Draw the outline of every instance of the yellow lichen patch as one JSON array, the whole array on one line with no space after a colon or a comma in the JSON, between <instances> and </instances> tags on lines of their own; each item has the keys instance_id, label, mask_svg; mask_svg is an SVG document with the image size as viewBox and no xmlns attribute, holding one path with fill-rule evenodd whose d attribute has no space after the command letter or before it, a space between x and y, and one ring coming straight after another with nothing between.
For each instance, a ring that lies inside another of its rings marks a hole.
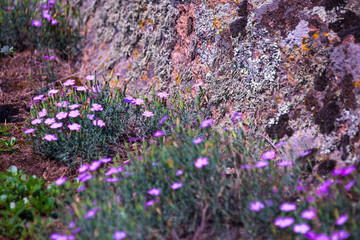
<instances>
[{"instance_id":1,"label":"yellow lichen patch","mask_svg":"<svg viewBox=\"0 0 360 240\"><path fill-rule=\"evenodd\" d=\"M141 19L138 23L141 28L144 24L142 20Z\"/></svg>"},{"instance_id":2,"label":"yellow lichen patch","mask_svg":"<svg viewBox=\"0 0 360 240\"><path fill-rule=\"evenodd\" d=\"M177 85L179 85L180 81L180 78L176 72L175 77Z\"/></svg>"},{"instance_id":3,"label":"yellow lichen patch","mask_svg":"<svg viewBox=\"0 0 360 240\"><path fill-rule=\"evenodd\" d=\"M314 37L316 40L319 36L319 33L316 32L314 35Z\"/></svg>"}]
</instances>

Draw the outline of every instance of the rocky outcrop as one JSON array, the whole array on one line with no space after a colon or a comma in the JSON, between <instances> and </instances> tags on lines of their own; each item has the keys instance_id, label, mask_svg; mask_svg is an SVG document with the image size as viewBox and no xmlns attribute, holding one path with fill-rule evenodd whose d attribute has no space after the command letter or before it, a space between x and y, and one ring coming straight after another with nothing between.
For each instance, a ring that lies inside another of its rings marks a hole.
<instances>
[{"instance_id":1,"label":"rocky outcrop","mask_svg":"<svg viewBox=\"0 0 360 240\"><path fill-rule=\"evenodd\" d=\"M82 58L78 62L83 76L95 70L104 75L114 71L122 74L121 80L126 81L139 91L146 92L152 87L182 94L187 87L202 82L215 118L220 122L229 113L236 110L242 112L256 123L257 131L271 138L289 139L288 147L293 148L295 156L299 157L305 150L312 150L312 155L317 162L337 160L338 165L355 162L360 157L360 113L359 109L360 97L360 5L358 0L247 0L240 1L220 0L201 1L197 0L140 0L122 1L114 0L100 1L96 0L72 1L80 6L88 29L87 42Z\"/></svg>"}]
</instances>

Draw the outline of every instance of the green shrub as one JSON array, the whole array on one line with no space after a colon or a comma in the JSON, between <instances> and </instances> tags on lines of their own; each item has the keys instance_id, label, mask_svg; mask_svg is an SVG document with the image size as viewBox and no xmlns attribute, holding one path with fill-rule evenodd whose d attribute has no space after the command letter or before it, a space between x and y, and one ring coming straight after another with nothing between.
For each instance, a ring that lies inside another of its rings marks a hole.
<instances>
[{"instance_id":1,"label":"green shrub","mask_svg":"<svg viewBox=\"0 0 360 240\"><path fill-rule=\"evenodd\" d=\"M31 0L16 1L14 0L2 0L0 3L0 45L13 45L20 51L32 46L35 47L57 49L62 53L64 57L78 52L80 48L80 39L81 41L80 31L81 21L79 11L70 5L69 1L57 1L51 0L47 1Z\"/></svg>"},{"instance_id":2,"label":"green shrub","mask_svg":"<svg viewBox=\"0 0 360 240\"><path fill-rule=\"evenodd\" d=\"M14 166L12 166L4 173L0 173L0 213L0 231L2 235L18 239L24 239L29 237L29 224L33 222L42 223L51 221L51 219L43 220L43 218L54 216L56 215L55 208L56 206L55 199L60 193L53 185L46 187L44 180L37 178L34 176L28 176Z\"/></svg>"},{"instance_id":3,"label":"green shrub","mask_svg":"<svg viewBox=\"0 0 360 240\"><path fill-rule=\"evenodd\" d=\"M71 166L79 162L79 156L84 160L92 160L97 157L106 156L111 152L117 151L116 147L119 143L144 139L159 130L169 132L176 121L184 125L191 124L198 119L199 114L204 116L208 114L203 107L200 111L201 97L193 98L186 107L179 96L156 96L154 90L150 98L137 96L131 97L125 97L126 86L120 90L112 91L109 85L111 78L103 86L98 83L94 76L90 76L90 86L72 86L76 80L68 80L61 91L52 89L48 92L47 96L41 95L34 98L33 108L31 112L33 119L28 121L33 126L24 132L37 152L45 156L58 159ZM165 121L169 124L160 123Z\"/></svg>"}]
</instances>

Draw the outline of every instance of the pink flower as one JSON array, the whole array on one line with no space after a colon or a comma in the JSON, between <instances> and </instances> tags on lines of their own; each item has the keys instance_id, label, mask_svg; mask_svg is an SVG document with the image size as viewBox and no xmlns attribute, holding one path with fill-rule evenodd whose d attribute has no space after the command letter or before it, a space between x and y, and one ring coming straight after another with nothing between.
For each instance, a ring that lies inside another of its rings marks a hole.
<instances>
[{"instance_id":1,"label":"pink flower","mask_svg":"<svg viewBox=\"0 0 360 240\"><path fill-rule=\"evenodd\" d=\"M330 238L325 234L324 233L317 235L315 238L315 240L330 240Z\"/></svg>"},{"instance_id":2,"label":"pink flower","mask_svg":"<svg viewBox=\"0 0 360 240\"><path fill-rule=\"evenodd\" d=\"M55 184L59 186L65 183L65 182L67 178L65 177L62 177L58 178L55 182Z\"/></svg>"},{"instance_id":3,"label":"pink flower","mask_svg":"<svg viewBox=\"0 0 360 240\"><path fill-rule=\"evenodd\" d=\"M213 119L206 119L208 120L204 120L200 125L201 128L205 128L211 126L213 123Z\"/></svg>"},{"instance_id":4,"label":"pink flower","mask_svg":"<svg viewBox=\"0 0 360 240\"><path fill-rule=\"evenodd\" d=\"M276 164L279 166L285 166L283 167L288 166L294 165L293 164L293 162L291 161L281 161Z\"/></svg>"},{"instance_id":5,"label":"pink flower","mask_svg":"<svg viewBox=\"0 0 360 240\"><path fill-rule=\"evenodd\" d=\"M66 112L58 112L60 113L56 114L56 118L59 120L64 119L68 116L68 113Z\"/></svg>"},{"instance_id":6,"label":"pink flower","mask_svg":"<svg viewBox=\"0 0 360 240\"><path fill-rule=\"evenodd\" d=\"M169 96L169 94L165 92L159 92L157 95L158 97L162 99L163 98L167 99Z\"/></svg>"},{"instance_id":7,"label":"pink flower","mask_svg":"<svg viewBox=\"0 0 360 240\"><path fill-rule=\"evenodd\" d=\"M346 190L349 191L351 187L355 184L355 180L353 180L349 181L349 182L345 187Z\"/></svg>"},{"instance_id":8,"label":"pink flower","mask_svg":"<svg viewBox=\"0 0 360 240\"><path fill-rule=\"evenodd\" d=\"M93 161L90 166L89 169L90 171L94 171L99 168L102 162L100 161Z\"/></svg>"},{"instance_id":9,"label":"pink flower","mask_svg":"<svg viewBox=\"0 0 360 240\"><path fill-rule=\"evenodd\" d=\"M158 124L162 124L167 120L168 116L167 114L166 116L161 119Z\"/></svg>"},{"instance_id":10,"label":"pink flower","mask_svg":"<svg viewBox=\"0 0 360 240\"><path fill-rule=\"evenodd\" d=\"M305 156L311 153L311 150L307 150L309 151L306 151L298 156L302 157Z\"/></svg>"},{"instance_id":11,"label":"pink flower","mask_svg":"<svg viewBox=\"0 0 360 240\"><path fill-rule=\"evenodd\" d=\"M295 204L289 203L282 203L280 206L280 210L287 212L291 211L295 211L297 209Z\"/></svg>"},{"instance_id":12,"label":"pink flower","mask_svg":"<svg viewBox=\"0 0 360 240\"><path fill-rule=\"evenodd\" d=\"M41 25L41 21L37 20L33 20L32 23L32 25L36 27L40 27Z\"/></svg>"},{"instance_id":13,"label":"pink flower","mask_svg":"<svg viewBox=\"0 0 360 240\"><path fill-rule=\"evenodd\" d=\"M113 167L109 169L105 174L105 176L107 176L119 173L119 170L117 168L113 168Z\"/></svg>"},{"instance_id":14,"label":"pink flower","mask_svg":"<svg viewBox=\"0 0 360 240\"><path fill-rule=\"evenodd\" d=\"M73 110L81 106L81 104L71 104L73 105L69 105L68 108L71 110Z\"/></svg>"},{"instance_id":15,"label":"pink flower","mask_svg":"<svg viewBox=\"0 0 360 240\"><path fill-rule=\"evenodd\" d=\"M277 148L287 143L285 142L287 141L282 141L278 143L274 146Z\"/></svg>"},{"instance_id":16,"label":"pink flower","mask_svg":"<svg viewBox=\"0 0 360 240\"><path fill-rule=\"evenodd\" d=\"M81 173L82 173L86 171L88 171L86 170L90 167L88 166L90 165L84 164L80 167L79 167L78 171Z\"/></svg>"},{"instance_id":17,"label":"pink flower","mask_svg":"<svg viewBox=\"0 0 360 240\"><path fill-rule=\"evenodd\" d=\"M294 222L295 221L294 218L288 217L279 217L275 220L274 225L279 227L282 228L288 227L292 225Z\"/></svg>"},{"instance_id":18,"label":"pink flower","mask_svg":"<svg viewBox=\"0 0 360 240\"><path fill-rule=\"evenodd\" d=\"M92 120L94 120L95 116L95 114L88 114L87 117L87 119Z\"/></svg>"},{"instance_id":19,"label":"pink flower","mask_svg":"<svg viewBox=\"0 0 360 240\"><path fill-rule=\"evenodd\" d=\"M48 134L44 136L44 139L48 141L54 141L58 140L56 136L54 135Z\"/></svg>"},{"instance_id":20,"label":"pink flower","mask_svg":"<svg viewBox=\"0 0 360 240\"><path fill-rule=\"evenodd\" d=\"M94 103L92 104L92 108L90 108L90 111L103 111L103 108L100 104Z\"/></svg>"},{"instance_id":21,"label":"pink flower","mask_svg":"<svg viewBox=\"0 0 360 240\"><path fill-rule=\"evenodd\" d=\"M76 131L80 130L81 126L80 124L74 123L73 124L69 124L68 127L71 131Z\"/></svg>"},{"instance_id":22,"label":"pink flower","mask_svg":"<svg viewBox=\"0 0 360 240\"><path fill-rule=\"evenodd\" d=\"M347 231L343 230L338 231L334 232L331 236L331 240L340 240L348 238L350 235Z\"/></svg>"},{"instance_id":23,"label":"pink flower","mask_svg":"<svg viewBox=\"0 0 360 240\"><path fill-rule=\"evenodd\" d=\"M85 78L86 80L91 81L95 80L95 76L93 75L87 75Z\"/></svg>"},{"instance_id":24,"label":"pink flower","mask_svg":"<svg viewBox=\"0 0 360 240\"><path fill-rule=\"evenodd\" d=\"M175 176L179 176L183 174L183 170L179 169L181 170L178 170L175 174Z\"/></svg>"},{"instance_id":25,"label":"pink flower","mask_svg":"<svg viewBox=\"0 0 360 240\"><path fill-rule=\"evenodd\" d=\"M75 84L75 80L71 79L68 80L62 84L65 86L71 86Z\"/></svg>"},{"instance_id":26,"label":"pink flower","mask_svg":"<svg viewBox=\"0 0 360 240\"><path fill-rule=\"evenodd\" d=\"M265 167L269 165L269 162L265 161L259 161L254 165L258 168L260 168Z\"/></svg>"},{"instance_id":27,"label":"pink flower","mask_svg":"<svg viewBox=\"0 0 360 240\"><path fill-rule=\"evenodd\" d=\"M141 115L147 117L151 117L155 115L153 113L149 111L146 111Z\"/></svg>"},{"instance_id":28,"label":"pink flower","mask_svg":"<svg viewBox=\"0 0 360 240\"><path fill-rule=\"evenodd\" d=\"M112 161L112 158L103 158L99 160L103 163L107 163Z\"/></svg>"},{"instance_id":29,"label":"pink flower","mask_svg":"<svg viewBox=\"0 0 360 240\"><path fill-rule=\"evenodd\" d=\"M134 100L134 104L136 105L140 105L144 104L144 100L140 98L138 98Z\"/></svg>"},{"instance_id":30,"label":"pink flower","mask_svg":"<svg viewBox=\"0 0 360 240\"><path fill-rule=\"evenodd\" d=\"M272 151L268 151L264 153L261 157L263 160L270 160L275 158L276 154L276 152L271 150Z\"/></svg>"},{"instance_id":31,"label":"pink flower","mask_svg":"<svg viewBox=\"0 0 360 240\"><path fill-rule=\"evenodd\" d=\"M194 165L196 166L194 167L201 168L209 164L208 159L205 157L201 158L199 158L196 160Z\"/></svg>"},{"instance_id":32,"label":"pink flower","mask_svg":"<svg viewBox=\"0 0 360 240\"><path fill-rule=\"evenodd\" d=\"M51 129L55 129L60 128L63 126L63 123L59 122L61 123L53 123L50 127Z\"/></svg>"},{"instance_id":33,"label":"pink flower","mask_svg":"<svg viewBox=\"0 0 360 240\"><path fill-rule=\"evenodd\" d=\"M55 118L47 118L44 122L46 125L50 125L56 122Z\"/></svg>"},{"instance_id":34,"label":"pink flower","mask_svg":"<svg viewBox=\"0 0 360 240\"><path fill-rule=\"evenodd\" d=\"M94 208L96 209L93 209L89 211L85 214L85 219L91 218L94 217L99 209L98 208Z\"/></svg>"},{"instance_id":35,"label":"pink flower","mask_svg":"<svg viewBox=\"0 0 360 240\"><path fill-rule=\"evenodd\" d=\"M116 177L112 178L107 178L106 181L111 183L120 181L120 179Z\"/></svg>"},{"instance_id":36,"label":"pink flower","mask_svg":"<svg viewBox=\"0 0 360 240\"><path fill-rule=\"evenodd\" d=\"M80 111L78 110L74 110L69 112L69 117L74 118L79 116L80 115Z\"/></svg>"},{"instance_id":37,"label":"pink flower","mask_svg":"<svg viewBox=\"0 0 360 240\"><path fill-rule=\"evenodd\" d=\"M59 92L59 90L53 89L51 90L49 90L48 95L53 95Z\"/></svg>"},{"instance_id":38,"label":"pink flower","mask_svg":"<svg viewBox=\"0 0 360 240\"><path fill-rule=\"evenodd\" d=\"M106 125L104 121L100 119L95 120L93 121L93 125L96 126L102 127Z\"/></svg>"},{"instance_id":39,"label":"pink flower","mask_svg":"<svg viewBox=\"0 0 360 240\"><path fill-rule=\"evenodd\" d=\"M78 86L76 89L76 91L85 91L88 89L84 86Z\"/></svg>"},{"instance_id":40,"label":"pink flower","mask_svg":"<svg viewBox=\"0 0 360 240\"><path fill-rule=\"evenodd\" d=\"M342 215L336 220L336 225L342 225L346 223L348 219L348 215L346 214Z\"/></svg>"},{"instance_id":41,"label":"pink flower","mask_svg":"<svg viewBox=\"0 0 360 240\"><path fill-rule=\"evenodd\" d=\"M203 142L203 138L199 137L201 138L197 138L193 140L194 145L195 144L198 144L202 142Z\"/></svg>"},{"instance_id":42,"label":"pink flower","mask_svg":"<svg viewBox=\"0 0 360 240\"><path fill-rule=\"evenodd\" d=\"M161 190L156 188L153 188L149 190L148 189L147 193L153 196L157 196L160 195Z\"/></svg>"},{"instance_id":43,"label":"pink flower","mask_svg":"<svg viewBox=\"0 0 360 240\"><path fill-rule=\"evenodd\" d=\"M184 185L180 182L174 182L171 186L172 189L175 190L176 190L182 187Z\"/></svg>"},{"instance_id":44,"label":"pink flower","mask_svg":"<svg viewBox=\"0 0 360 240\"><path fill-rule=\"evenodd\" d=\"M312 209L307 209L309 210L306 210L301 213L301 217L305 219L309 220L313 219L316 215L316 211Z\"/></svg>"},{"instance_id":45,"label":"pink flower","mask_svg":"<svg viewBox=\"0 0 360 240\"><path fill-rule=\"evenodd\" d=\"M46 116L47 114L47 109L43 108L45 109L42 109L39 113L39 117L41 117L41 118Z\"/></svg>"},{"instance_id":46,"label":"pink flower","mask_svg":"<svg viewBox=\"0 0 360 240\"><path fill-rule=\"evenodd\" d=\"M28 128L30 129L26 129L24 132L25 134L29 134L35 131L35 129L33 128Z\"/></svg>"},{"instance_id":47,"label":"pink flower","mask_svg":"<svg viewBox=\"0 0 360 240\"><path fill-rule=\"evenodd\" d=\"M153 136L156 137L160 137L164 135L166 133L163 131L159 131L159 130L155 132Z\"/></svg>"},{"instance_id":48,"label":"pink flower","mask_svg":"<svg viewBox=\"0 0 360 240\"><path fill-rule=\"evenodd\" d=\"M295 224L293 227L293 231L296 233L304 234L308 232L311 229L309 225L305 223L300 223L302 224Z\"/></svg>"},{"instance_id":49,"label":"pink flower","mask_svg":"<svg viewBox=\"0 0 360 240\"><path fill-rule=\"evenodd\" d=\"M44 120L40 118L39 119L35 119L30 123L33 125L39 124Z\"/></svg>"},{"instance_id":50,"label":"pink flower","mask_svg":"<svg viewBox=\"0 0 360 240\"><path fill-rule=\"evenodd\" d=\"M250 205L250 210L258 212L265 207L263 203L259 201L254 201L256 202L251 202Z\"/></svg>"},{"instance_id":51,"label":"pink flower","mask_svg":"<svg viewBox=\"0 0 360 240\"><path fill-rule=\"evenodd\" d=\"M36 96L32 99L35 101L43 100L41 99L45 96L43 95L39 95L37 96Z\"/></svg>"},{"instance_id":52,"label":"pink flower","mask_svg":"<svg viewBox=\"0 0 360 240\"><path fill-rule=\"evenodd\" d=\"M126 232L122 231L116 231L113 235L114 240L120 240L124 239L127 235Z\"/></svg>"}]
</instances>

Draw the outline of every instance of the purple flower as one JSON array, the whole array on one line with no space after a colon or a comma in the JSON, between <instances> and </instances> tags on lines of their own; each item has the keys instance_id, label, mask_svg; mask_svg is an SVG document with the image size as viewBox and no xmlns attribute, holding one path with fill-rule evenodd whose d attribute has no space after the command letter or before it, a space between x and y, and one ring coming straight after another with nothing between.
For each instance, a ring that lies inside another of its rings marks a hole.
<instances>
[{"instance_id":1,"label":"purple flower","mask_svg":"<svg viewBox=\"0 0 360 240\"><path fill-rule=\"evenodd\" d=\"M171 186L172 189L175 190L180 188L184 185L180 182L174 182Z\"/></svg>"},{"instance_id":2,"label":"purple flower","mask_svg":"<svg viewBox=\"0 0 360 240\"><path fill-rule=\"evenodd\" d=\"M346 223L348 219L348 215L346 214L340 216L339 217L336 221L336 225L342 225Z\"/></svg>"},{"instance_id":3,"label":"purple flower","mask_svg":"<svg viewBox=\"0 0 360 240\"><path fill-rule=\"evenodd\" d=\"M159 92L157 95L158 97L162 99L163 98L167 99L169 96L169 94L165 92Z\"/></svg>"},{"instance_id":4,"label":"purple flower","mask_svg":"<svg viewBox=\"0 0 360 240\"><path fill-rule=\"evenodd\" d=\"M68 108L71 110L73 110L81 106L81 104L71 104L73 105L69 105Z\"/></svg>"},{"instance_id":5,"label":"purple flower","mask_svg":"<svg viewBox=\"0 0 360 240\"><path fill-rule=\"evenodd\" d=\"M163 131L159 131L159 130L155 132L153 136L156 137L160 137L164 135L166 133Z\"/></svg>"},{"instance_id":6,"label":"purple flower","mask_svg":"<svg viewBox=\"0 0 360 240\"><path fill-rule=\"evenodd\" d=\"M161 190L156 188L153 188L149 190L148 189L147 193L153 196L157 196L160 195Z\"/></svg>"},{"instance_id":7,"label":"purple flower","mask_svg":"<svg viewBox=\"0 0 360 240\"><path fill-rule=\"evenodd\" d=\"M55 59L55 56L49 56L51 57L48 59L53 60Z\"/></svg>"},{"instance_id":8,"label":"purple flower","mask_svg":"<svg viewBox=\"0 0 360 240\"><path fill-rule=\"evenodd\" d=\"M89 120L94 120L95 116L95 114L88 114L87 117Z\"/></svg>"},{"instance_id":9,"label":"purple flower","mask_svg":"<svg viewBox=\"0 0 360 240\"><path fill-rule=\"evenodd\" d=\"M86 170L90 167L88 166L90 165L84 164L83 165L79 167L78 171L81 173L86 172L84 171L88 171Z\"/></svg>"},{"instance_id":10,"label":"purple flower","mask_svg":"<svg viewBox=\"0 0 360 240\"><path fill-rule=\"evenodd\" d=\"M140 98L135 99L133 102L135 105L140 105L144 104L144 100Z\"/></svg>"},{"instance_id":11,"label":"purple flower","mask_svg":"<svg viewBox=\"0 0 360 240\"><path fill-rule=\"evenodd\" d=\"M263 203L259 201L254 201L256 202L251 202L250 205L250 210L258 212L265 207Z\"/></svg>"},{"instance_id":12,"label":"purple flower","mask_svg":"<svg viewBox=\"0 0 360 240\"><path fill-rule=\"evenodd\" d=\"M105 174L107 176L119 173L119 170L117 168L113 168L113 167L109 169Z\"/></svg>"},{"instance_id":13,"label":"purple flower","mask_svg":"<svg viewBox=\"0 0 360 240\"><path fill-rule=\"evenodd\" d=\"M299 155L301 157L305 156L311 153L311 150L307 150L309 151L306 151Z\"/></svg>"},{"instance_id":14,"label":"purple flower","mask_svg":"<svg viewBox=\"0 0 360 240\"><path fill-rule=\"evenodd\" d=\"M39 124L44 120L40 118L36 119L35 119L30 123L33 125Z\"/></svg>"},{"instance_id":15,"label":"purple flower","mask_svg":"<svg viewBox=\"0 0 360 240\"><path fill-rule=\"evenodd\" d=\"M81 126L80 124L74 123L73 124L69 124L68 127L71 131L76 131L80 130Z\"/></svg>"},{"instance_id":16,"label":"purple flower","mask_svg":"<svg viewBox=\"0 0 360 240\"><path fill-rule=\"evenodd\" d=\"M84 186L81 186L77 188L77 192L81 192L85 190L86 188L86 186L82 185Z\"/></svg>"},{"instance_id":17,"label":"purple flower","mask_svg":"<svg viewBox=\"0 0 360 240\"><path fill-rule=\"evenodd\" d=\"M41 117L41 118L46 116L47 114L47 109L43 108L45 109L42 109L39 113L39 117Z\"/></svg>"},{"instance_id":18,"label":"purple flower","mask_svg":"<svg viewBox=\"0 0 360 240\"><path fill-rule=\"evenodd\" d=\"M50 127L51 129L55 129L60 128L63 126L63 123L59 122L61 123L53 123Z\"/></svg>"},{"instance_id":19,"label":"purple flower","mask_svg":"<svg viewBox=\"0 0 360 240\"><path fill-rule=\"evenodd\" d=\"M52 141L57 140L57 137L54 135L48 134L44 136L44 139L48 141Z\"/></svg>"},{"instance_id":20,"label":"purple flower","mask_svg":"<svg viewBox=\"0 0 360 240\"><path fill-rule=\"evenodd\" d=\"M93 75L88 75L84 78L89 81L94 81L95 80L95 76Z\"/></svg>"},{"instance_id":21,"label":"purple flower","mask_svg":"<svg viewBox=\"0 0 360 240\"><path fill-rule=\"evenodd\" d=\"M71 221L70 220L68 227L71 229L75 227L75 222Z\"/></svg>"},{"instance_id":22,"label":"purple flower","mask_svg":"<svg viewBox=\"0 0 360 240\"><path fill-rule=\"evenodd\" d=\"M86 173L83 177L79 179L79 181L84 182L86 182L92 179L93 177L93 175L89 175Z\"/></svg>"},{"instance_id":23,"label":"purple flower","mask_svg":"<svg viewBox=\"0 0 360 240\"><path fill-rule=\"evenodd\" d=\"M289 203L282 203L280 206L280 210L287 212L291 211L295 211L297 209L295 204Z\"/></svg>"},{"instance_id":24,"label":"purple flower","mask_svg":"<svg viewBox=\"0 0 360 240\"><path fill-rule=\"evenodd\" d=\"M330 180L328 180L319 185L317 189L316 194L320 196L323 194L327 194L328 192L328 187L332 185L334 183Z\"/></svg>"},{"instance_id":25,"label":"purple flower","mask_svg":"<svg viewBox=\"0 0 360 240\"><path fill-rule=\"evenodd\" d=\"M308 232L311 229L309 225L305 223L300 223L302 224L295 224L293 227L293 231L296 233L304 234Z\"/></svg>"},{"instance_id":26,"label":"purple flower","mask_svg":"<svg viewBox=\"0 0 360 240\"><path fill-rule=\"evenodd\" d=\"M33 128L28 128L30 129L26 129L24 132L25 134L29 134L35 131L35 129Z\"/></svg>"},{"instance_id":27,"label":"purple flower","mask_svg":"<svg viewBox=\"0 0 360 240\"><path fill-rule=\"evenodd\" d=\"M285 166L283 167L288 166L294 165L293 164L293 162L291 161L281 161L276 164L279 166Z\"/></svg>"},{"instance_id":28,"label":"purple flower","mask_svg":"<svg viewBox=\"0 0 360 240\"><path fill-rule=\"evenodd\" d=\"M309 239L315 239L316 237L316 233L314 231L311 231L307 232L304 236Z\"/></svg>"},{"instance_id":29,"label":"purple flower","mask_svg":"<svg viewBox=\"0 0 360 240\"><path fill-rule=\"evenodd\" d=\"M41 21L37 20L33 20L32 23L32 25L36 27L40 27L41 25Z\"/></svg>"},{"instance_id":30,"label":"purple flower","mask_svg":"<svg viewBox=\"0 0 360 240\"><path fill-rule=\"evenodd\" d=\"M207 158L205 157L201 158L198 158L195 162L195 164L194 164L196 168L202 168L204 166L208 165L209 163Z\"/></svg>"},{"instance_id":31,"label":"purple flower","mask_svg":"<svg viewBox=\"0 0 360 240\"><path fill-rule=\"evenodd\" d=\"M277 148L285 144L286 142L287 141L282 141L278 143L274 146Z\"/></svg>"},{"instance_id":32,"label":"purple flower","mask_svg":"<svg viewBox=\"0 0 360 240\"><path fill-rule=\"evenodd\" d=\"M331 236L331 240L340 240L348 238L350 235L347 231L343 230L338 231L334 232Z\"/></svg>"},{"instance_id":33,"label":"purple flower","mask_svg":"<svg viewBox=\"0 0 360 240\"><path fill-rule=\"evenodd\" d=\"M146 207L151 206L155 203L155 200L150 200L149 202L148 200L145 204Z\"/></svg>"},{"instance_id":34,"label":"purple flower","mask_svg":"<svg viewBox=\"0 0 360 240\"><path fill-rule=\"evenodd\" d=\"M236 124L238 123L238 119L240 119L241 122L242 118L242 113L236 112L234 112L232 116L231 115L230 120L234 123L232 124Z\"/></svg>"},{"instance_id":35,"label":"purple flower","mask_svg":"<svg viewBox=\"0 0 360 240\"><path fill-rule=\"evenodd\" d=\"M211 126L213 123L213 119L209 119L202 121L202 123L200 125L201 128L205 128Z\"/></svg>"},{"instance_id":36,"label":"purple flower","mask_svg":"<svg viewBox=\"0 0 360 240\"><path fill-rule=\"evenodd\" d=\"M89 211L85 214L85 219L93 218L96 214L99 209L100 208L96 208L94 209L93 209Z\"/></svg>"},{"instance_id":37,"label":"purple flower","mask_svg":"<svg viewBox=\"0 0 360 240\"><path fill-rule=\"evenodd\" d=\"M316 215L316 211L312 209L307 209L309 210L306 210L301 213L301 217L305 219L309 220L313 219Z\"/></svg>"},{"instance_id":38,"label":"purple flower","mask_svg":"<svg viewBox=\"0 0 360 240\"><path fill-rule=\"evenodd\" d=\"M100 119L95 120L93 121L93 125L96 126L102 127L106 125L104 121Z\"/></svg>"},{"instance_id":39,"label":"purple flower","mask_svg":"<svg viewBox=\"0 0 360 240\"><path fill-rule=\"evenodd\" d=\"M162 124L167 120L168 116L167 114L166 116L161 119L158 123L158 124Z\"/></svg>"},{"instance_id":40,"label":"purple flower","mask_svg":"<svg viewBox=\"0 0 360 240\"><path fill-rule=\"evenodd\" d=\"M349 182L345 187L346 190L349 191L351 187L355 184L355 180L353 180L349 181Z\"/></svg>"},{"instance_id":41,"label":"purple flower","mask_svg":"<svg viewBox=\"0 0 360 240\"><path fill-rule=\"evenodd\" d=\"M198 144L202 142L203 142L203 138L200 137L193 140L194 145L195 144Z\"/></svg>"},{"instance_id":42,"label":"purple flower","mask_svg":"<svg viewBox=\"0 0 360 240\"><path fill-rule=\"evenodd\" d=\"M147 117L151 117L155 115L153 113L149 111L146 111L141 115Z\"/></svg>"},{"instance_id":43,"label":"purple flower","mask_svg":"<svg viewBox=\"0 0 360 240\"><path fill-rule=\"evenodd\" d=\"M269 165L269 162L265 161L259 161L254 165L258 168L260 168L265 167Z\"/></svg>"},{"instance_id":44,"label":"purple flower","mask_svg":"<svg viewBox=\"0 0 360 240\"><path fill-rule=\"evenodd\" d=\"M124 98L124 101L127 103L132 103L136 101L131 97L126 97L128 98Z\"/></svg>"},{"instance_id":45,"label":"purple flower","mask_svg":"<svg viewBox=\"0 0 360 240\"><path fill-rule=\"evenodd\" d=\"M62 177L58 178L55 182L55 184L59 186L65 183L65 182L67 178L65 177Z\"/></svg>"},{"instance_id":46,"label":"purple flower","mask_svg":"<svg viewBox=\"0 0 360 240\"><path fill-rule=\"evenodd\" d=\"M288 227L292 225L294 222L295 221L294 218L288 217L279 217L275 220L274 225L279 227L282 228Z\"/></svg>"},{"instance_id":47,"label":"purple flower","mask_svg":"<svg viewBox=\"0 0 360 240\"><path fill-rule=\"evenodd\" d=\"M63 101L55 104L57 105L55 106L62 107L67 107L68 103L68 101Z\"/></svg>"},{"instance_id":48,"label":"purple flower","mask_svg":"<svg viewBox=\"0 0 360 240\"><path fill-rule=\"evenodd\" d=\"M275 158L276 156L276 152L272 150L270 151L268 151L264 153L261 157L263 160L270 160Z\"/></svg>"},{"instance_id":49,"label":"purple flower","mask_svg":"<svg viewBox=\"0 0 360 240\"><path fill-rule=\"evenodd\" d=\"M37 97L36 95L33 99L34 101L38 101L42 99L44 96L45 95L38 95Z\"/></svg>"},{"instance_id":50,"label":"purple flower","mask_svg":"<svg viewBox=\"0 0 360 240\"><path fill-rule=\"evenodd\" d=\"M340 175L345 176L349 175L356 169L355 166L352 166L352 165L348 167L343 169L342 174Z\"/></svg>"},{"instance_id":51,"label":"purple flower","mask_svg":"<svg viewBox=\"0 0 360 240\"><path fill-rule=\"evenodd\" d=\"M179 176L183 174L183 170L179 169L181 170L178 170L175 174L175 176Z\"/></svg>"},{"instance_id":52,"label":"purple flower","mask_svg":"<svg viewBox=\"0 0 360 240\"><path fill-rule=\"evenodd\" d=\"M323 233L318 235L313 239L318 240L330 240L330 238L325 234Z\"/></svg>"},{"instance_id":53,"label":"purple flower","mask_svg":"<svg viewBox=\"0 0 360 240\"><path fill-rule=\"evenodd\" d=\"M59 90L53 89L51 90L49 90L48 95L53 95L59 92Z\"/></svg>"},{"instance_id":54,"label":"purple flower","mask_svg":"<svg viewBox=\"0 0 360 240\"><path fill-rule=\"evenodd\" d=\"M107 163L112 161L112 158L103 158L99 160L103 163Z\"/></svg>"},{"instance_id":55,"label":"purple flower","mask_svg":"<svg viewBox=\"0 0 360 240\"><path fill-rule=\"evenodd\" d=\"M56 118L59 120L64 119L68 116L68 113L66 112L58 112L60 113L56 114Z\"/></svg>"},{"instance_id":56,"label":"purple flower","mask_svg":"<svg viewBox=\"0 0 360 240\"><path fill-rule=\"evenodd\" d=\"M124 239L127 235L127 233L123 231L117 231L113 234L113 238L116 240L119 240Z\"/></svg>"},{"instance_id":57,"label":"purple flower","mask_svg":"<svg viewBox=\"0 0 360 240\"><path fill-rule=\"evenodd\" d=\"M241 165L241 169L251 169L254 167L251 165Z\"/></svg>"},{"instance_id":58,"label":"purple flower","mask_svg":"<svg viewBox=\"0 0 360 240\"><path fill-rule=\"evenodd\" d=\"M100 104L94 103L92 104L92 108L89 109L92 111L103 111L103 108Z\"/></svg>"},{"instance_id":59,"label":"purple flower","mask_svg":"<svg viewBox=\"0 0 360 240\"><path fill-rule=\"evenodd\" d=\"M80 115L80 111L78 110L74 110L69 112L69 117L74 118Z\"/></svg>"},{"instance_id":60,"label":"purple flower","mask_svg":"<svg viewBox=\"0 0 360 240\"><path fill-rule=\"evenodd\" d=\"M90 166L89 169L90 171L94 171L99 168L102 162L100 161L93 161Z\"/></svg>"},{"instance_id":61,"label":"purple flower","mask_svg":"<svg viewBox=\"0 0 360 240\"><path fill-rule=\"evenodd\" d=\"M67 81L62 84L65 86L71 86L75 84L75 80L71 79L68 79Z\"/></svg>"},{"instance_id":62,"label":"purple flower","mask_svg":"<svg viewBox=\"0 0 360 240\"><path fill-rule=\"evenodd\" d=\"M114 178L107 178L106 181L111 183L120 181L120 179L116 177Z\"/></svg>"},{"instance_id":63,"label":"purple flower","mask_svg":"<svg viewBox=\"0 0 360 240\"><path fill-rule=\"evenodd\" d=\"M50 239L53 240L69 240L67 235L63 235L56 233L54 233L50 235Z\"/></svg>"}]
</instances>

